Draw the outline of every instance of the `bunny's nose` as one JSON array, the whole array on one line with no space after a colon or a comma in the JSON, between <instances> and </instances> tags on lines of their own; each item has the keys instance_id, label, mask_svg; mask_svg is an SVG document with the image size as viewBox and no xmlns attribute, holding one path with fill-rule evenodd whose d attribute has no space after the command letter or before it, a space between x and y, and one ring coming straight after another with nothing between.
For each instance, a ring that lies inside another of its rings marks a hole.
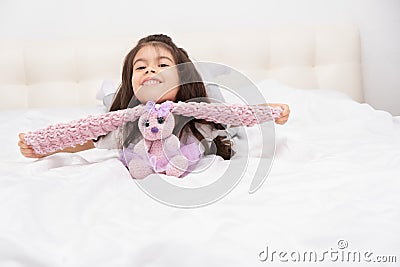
<instances>
[{"instance_id":1,"label":"bunny's nose","mask_svg":"<svg viewBox=\"0 0 400 267\"><path fill-rule=\"evenodd\" d=\"M151 130L152 133L156 133L160 130L156 127L152 127Z\"/></svg>"}]
</instances>

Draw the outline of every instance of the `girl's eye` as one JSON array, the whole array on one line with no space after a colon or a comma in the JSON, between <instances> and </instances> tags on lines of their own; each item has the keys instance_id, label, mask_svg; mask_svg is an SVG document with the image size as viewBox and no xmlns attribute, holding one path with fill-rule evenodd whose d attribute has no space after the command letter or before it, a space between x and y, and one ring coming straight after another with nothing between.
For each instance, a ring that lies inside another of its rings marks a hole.
<instances>
[{"instance_id":1,"label":"girl's eye","mask_svg":"<svg viewBox=\"0 0 400 267\"><path fill-rule=\"evenodd\" d=\"M163 117L158 117L158 122L159 124L163 124L165 120Z\"/></svg>"},{"instance_id":2,"label":"girl's eye","mask_svg":"<svg viewBox=\"0 0 400 267\"><path fill-rule=\"evenodd\" d=\"M147 127L149 127L150 124L148 120L145 120L144 122L144 126Z\"/></svg>"},{"instance_id":3,"label":"girl's eye","mask_svg":"<svg viewBox=\"0 0 400 267\"><path fill-rule=\"evenodd\" d=\"M137 67L136 70L142 70L146 68L145 66L139 66L141 67Z\"/></svg>"},{"instance_id":4,"label":"girl's eye","mask_svg":"<svg viewBox=\"0 0 400 267\"><path fill-rule=\"evenodd\" d=\"M164 63L162 64L160 64L159 67L169 67L169 65Z\"/></svg>"}]
</instances>

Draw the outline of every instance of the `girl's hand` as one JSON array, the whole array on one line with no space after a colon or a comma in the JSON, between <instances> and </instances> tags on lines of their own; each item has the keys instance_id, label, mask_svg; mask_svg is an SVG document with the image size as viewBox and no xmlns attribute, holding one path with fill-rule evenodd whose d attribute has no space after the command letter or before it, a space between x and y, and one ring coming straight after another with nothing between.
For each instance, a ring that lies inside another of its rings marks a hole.
<instances>
[{"instance_id":1,"label":"girl's hand","mask_svg":"<svg viewBox=\"0 0 400 267\"><path fill-rule=\"evenodd\" d=\"M25 133L19 133L18 138L19 136L19 140L18 145L20 147L20 151L22 155L28 158L41 158L46 156L50 154L39 154L35 153L34 149L30 146L25 143L25 138L24 140Z\"/></svg>"},{"instance_id":2,"label":"girl's hand","mask_svg":"<svg viewBox=\"0 0 400 267\"><path fill-rule=\"evenodd\" d=\"M281 107L282 111L283 110L280 116L280 117L275 119L275 123L282 125L286 123L288 120L290 112L289 106L286 104L269 104L269 106L274 107Z\"/></svg>"},{"instance_id":3,"label":"girl's hand","mask_svg":"<svg viewBox=\"0 0 400 267\"><path fill-rule=\"evenodd\" d=\"M277 107L281 107L282 111L280 117L275 119L275 123L283 125L284 124L288 121L289 116L290 112L289 106L286 104L275 103L271 104L260 104L264 106Z\"/></svg>"}]
</instances>

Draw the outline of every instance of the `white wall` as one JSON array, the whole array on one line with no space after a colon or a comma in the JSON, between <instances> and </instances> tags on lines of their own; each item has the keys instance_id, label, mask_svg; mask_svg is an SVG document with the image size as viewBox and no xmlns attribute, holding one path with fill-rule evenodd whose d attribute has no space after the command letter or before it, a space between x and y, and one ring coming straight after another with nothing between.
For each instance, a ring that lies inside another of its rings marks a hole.
<instances>
[{"instance_id":1,"label":"white wall","mask_svg":"<svg viewBox=\"0 0 400 267\"><path fill-rule=\"evenodd\" d=\"M142 30L144 34L174 29L224 28L238 26L264 26L296 23L303 24L324 23L328 24L348 22L358 25L361 33L363 70L364 78L365 101L376 108L388 111L395 115L400 115L400 0L333 0L329 1L315 0L246 0L241 2L206 0L192 2L177 0L154 0L150 1L120 0L110 0L105 3L98 0L67 0L63 1L47 0L0 0L0 39L16 39L55 38L95 36L111 37L125 35Z\"/></svg>"}]
</instances>

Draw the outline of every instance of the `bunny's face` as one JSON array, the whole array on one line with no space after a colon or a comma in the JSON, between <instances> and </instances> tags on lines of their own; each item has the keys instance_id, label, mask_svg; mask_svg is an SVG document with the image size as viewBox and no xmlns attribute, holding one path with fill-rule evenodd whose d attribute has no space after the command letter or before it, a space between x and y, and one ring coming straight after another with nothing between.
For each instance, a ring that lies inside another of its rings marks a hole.
<instances>
[{"instance_id":1,"label":"bunny's face","mask_svg":"<svg viewBox=\"0 0 400 267\"><path fill-rule=\"evenodd\" d=\"M151 141L160 140L169 137L172 133L175 125L175 121L172 113L168 113L167 115L163 117L159 116L158 112L149 112L151 113L146 113L141 116L138 121L139 130L140 130L144 138Z\"/></svg>"}]
</instances>

